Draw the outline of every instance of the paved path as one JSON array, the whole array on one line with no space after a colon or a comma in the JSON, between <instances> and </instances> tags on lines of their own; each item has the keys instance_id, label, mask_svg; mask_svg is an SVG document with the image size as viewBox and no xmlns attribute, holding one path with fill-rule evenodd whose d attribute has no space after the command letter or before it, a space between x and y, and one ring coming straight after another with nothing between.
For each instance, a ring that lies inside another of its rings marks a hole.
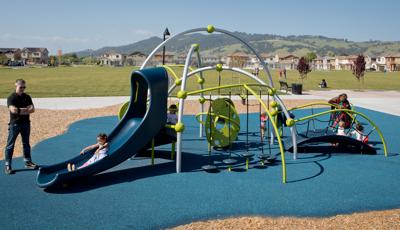
<instances>
[{"instance_id":1,"label":"paved path","mask_svg":"<svg viewBox=\"0 0 400 230\"><path fill-rule=\"evenodd\" d=\"M357 106L378 111L400 116L400 92L396 91L361 91L339 90L329 90L325 91L308 91L301 95L281 95L280 97L285 100L327 100L340 94L341 93L347 93L350 101ZM74 97L52 98L34 98L35 107L42 109L66 110L77 109L86 109L99 108L123 103L129 100L129 96L117 96L115 97ZM6 99L0 99L0 105L6 105ZM197 95L192 97L188 97L188 100L198 100ZM232 96L233 99L239 100L239 96Z\"/></svg>"}]
</instances>

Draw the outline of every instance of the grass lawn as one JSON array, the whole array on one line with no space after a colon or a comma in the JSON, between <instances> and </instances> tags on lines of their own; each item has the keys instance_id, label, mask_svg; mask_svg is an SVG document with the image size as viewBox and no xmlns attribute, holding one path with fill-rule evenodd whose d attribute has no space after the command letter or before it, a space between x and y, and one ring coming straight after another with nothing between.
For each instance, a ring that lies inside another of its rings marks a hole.
<instances>
[{"instance_id":1,"label":"grass lawn","mask_svg":"<svg viewBox=\"0 0 400 230\"><path fill-rule=\"evenodd\" d=\"M119 68L109 67L59 67L57 68L26 68L18 69L0 68L0 98L6 98L14 89L14 83L16 78L22 78L26 80L28 88L27 91L34 97L50 97L103 96L125 96L130 94L129 77L134 67L123 67ZM318 84L322 78L325 78L330 89L358 89L381 90L400 90L400 72L389 73L373 72L366 73L365 77L365 81L363 85L359 84L350 71L313 71L309 75L307 80L304 80L304 86L305 90L318 89ZM236 73L222 71L221 76L222 84L253 82L253 81ZM205 80L205 87L216 86L218 83L218 73L215 71L209 71L204 73ZM287 71L288 83L299 82L297 71ZM199 89L194 77L188 80L188 86L189 90ZM278 87L278 70L271 70L276 87ZM178 74L182 72L182 68L174 68ZM236 89L231 92L235 94L240 93L240 89ZM261 73L260 77L266 81L265 73ZM227 91L222 90L221 93L227 93Z\"/></svg>"}]
</instances>

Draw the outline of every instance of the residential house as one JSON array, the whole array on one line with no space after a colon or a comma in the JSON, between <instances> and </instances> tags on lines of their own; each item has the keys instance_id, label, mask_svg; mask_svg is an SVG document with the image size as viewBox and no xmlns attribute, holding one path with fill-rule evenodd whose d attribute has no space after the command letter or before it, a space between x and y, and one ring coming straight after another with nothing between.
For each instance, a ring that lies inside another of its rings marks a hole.
<instances>
[{"instance_id":1,"label":"residential house","mask_svg":"<svg viewBox=\"0 0 400 230\"><path fill-rule=\"evenodd\" d=\"M385 55L386 63L387 70L392 72L395 71L400 71L400 53L396 53L398 54L387 54Z\"/></svg>"},{"instance_id":2,"label":"residential house","mask_svg":"<svg viewBox=\"0 0 400 230\"><path fill-rule=\"evenodd\" d=\"M126 56L125 65L137 66L141 66L146 59L147 57L148 56L140 52L134 52L129 55Z\"/></svg>"},{"instance_id":3,"label":"residential house","mask_svg":"<svg viewBox=\"0 0 400 230\"><path fill-rule=\"evenodd\" d=\"M215 55L203 55L205 56L201 56L202 65L208 65L210 66L215 65L221 62L220 57L219 57Z\"/></svg>"},{"instance_id":4,"label":"residential house","mask_svg":"<svg viewBox=\"0 0 400 230\"><path fill-rule=\"evenodd\" d=\"M118 52L113 51L109 51L101 55L99 59L101 65L118 66L123 66L125 62L127 56Z\"/></svg>"},{"instance_id":5,"label":"residential house","mask_svg":"<svg viewBox=\"0 0 400 230\"><path fill-rule=\"evenodd\" d=\"M232 67L236 67L243 68L247 66L249 62L251 57L247 54L242 52L236 52L227 56L226 62L225 64Z\"/></svg>"},{"instance_id":6,"label":"residential house","mask_svg":"<svg viewBox=\"0 0 400 230\"><path fill-rule=\"evenodd\" d=\"M387 70L386 62L386 58L383 56L378 57L376 59L376 63L377 67L376 69L377 71L381 71L383 72Z\"/></svg>"},{"instance_id":7,"label":"residential house","mask_svg":"<svg viewBox=\"0 0 400 230\"><path fill-rule=\"evenodd\" d=\"M338 70L352 70L353 68L354 63L357 58L357 56L355 55L352 55L348 56L340 56L336 57L335 64L335 69Z\"/></svg>"},{"instance_id":8,"label":"residential house","mask_svg":"<svg viewBox=\"0 0 400 230\"><path fill-rule=\"evenodd\" d=\"M251 69L260 68L261 65L259 59L254 55L249 55L247 61L244 66L243 68L247 69Z\"/></svg>"},{"instance_id":9,"label":"residential house","mask_svg":"<svg viewBox=\"0 0 400 230\"><path fill-rule=\"evenodd\" d=\"M221 64L226 65L228 65L229 61L230 63L230 58L229 58L226 56L222 56L220 60L221 62Z\"/></svg>"},{"instance_id":10,"label":"residential house","mask_svg":"<svg viewBox=\"0 0 400 230\"><path fill-rule=\"evenodd\" d=\"M185 64L186 59L186 55L188 54L179 54L176 58L175 62L176 64L181 65Z\"/></svg>"},{"instance_id":11,"label":"residential house","mask_svg":"<svg viewBox=\"0 0 400 230\"><path fill-rule=\"evenodd\" d=\"M279 57L276 53L276 55L262 55L263 60L268 66L268 68L274 69L279 68Z\"/></svg>"},{"instance_id":12,"label":"residential house","mask_svg":"<svg viewBox=\"0 0 400 230\"><path fill-rule=\"evenodd\" d=\"M284 69L291 70L296 69L299 59L300 58L294 55L291 54L283 57L279 57L279 67L280 69Z\"/></svg>"},{"instance_id":13,"label":"residential house","mask_svg":"<svg viewBox=\"0 0 400 230\"><path fill-rule=\"evenodd\" d=\"M185 53L181 53L183 54L180 54L174 58L170 58L170 59L169 63L168 63L166 59L165 63L167 64L173 64L173 63L179 65L184 65L186 61L187 54ZM196 66L198 65L197 60L197 56L193 54L190 65L192 66ZM202 59L205 57L201 57ZM159 60L158 63L160 63L161 64Z\"/></svg>"},{"instance_id":14,"label":"residential house","mask_svg":"<svg viewBox=\"0 0 400 230\"><path fill-rule=\"evenodd\" d=\"M312 59L311 67L312 69L317 70L324 70L325 65L323 64L327 64L324 61L324 57L319 57L315 58L313 61Z\"/></svg>"},{"instance_id":15,"label":"residential house","mask_svg":"<svg viewBox=\"0 0 400 230\"><path fill-rule=\"evenodd\" d=\"M365 55L364 57L366 64L365 66L366 70L371 71L377 71L378 69L376 61L377 58L376 57L372 57L368 55Z\"/></svg>"},{"instance_id":16,"label":"residential house","mask_svg":"<svg viewBox=\"0 0 400 230\"><path fill-rule=\"evenodd\" d=\"M22 49L21 53L21 57L25 64L45 64L47 65L49 61L49 55L48 57L49 51L45 48L26 47Z\"/></svg>"},{"instance_id":17,"label":"residential house","mask_svg":"<svg viewBox=\"0 0 400 230\"><path fill-rule=\"evenodd\" d=\"M6 55L4 56L11 61L20 60L21 60L21 50L18 48L0 48L0 54Z\"/></svg>"},{"instance_id":18,"label":"residential house","mask_svg":"<svg viewBox=\"0 0 400 230\"><path fill-rule=\"evenodd\" d=\"M335 59L334 57L330 57L327 56L323 57L318 57L312 61L312 68L315 70L330 70L335 69Z\"/></svg>"},{"instance_id":19,"label":"residential house","mask_svg":"<svg viewBox=\"0 0 400 230\"><path fill-rule=\"evenodd\" d=\"M175 54L171 52L165 52L164 59L164 63L167 64L175 64L175 59L174 61ZM163 61L163 52L160 52L155 54L153 59L155 63L161 65Z\"/></svg>"}]
</instances>

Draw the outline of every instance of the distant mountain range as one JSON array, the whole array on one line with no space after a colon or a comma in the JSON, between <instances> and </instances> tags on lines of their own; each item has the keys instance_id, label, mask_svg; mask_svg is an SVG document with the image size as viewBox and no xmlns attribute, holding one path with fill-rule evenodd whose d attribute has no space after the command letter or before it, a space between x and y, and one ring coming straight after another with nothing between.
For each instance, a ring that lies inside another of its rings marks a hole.
<instances>
[{"instance_id":1,"label":"distant mountain range","mask_svg":"<svg viewBox=\"0 0 400 230\"><path fill-rule=\"evenodd\" d=\"M283 36L267 34L251 34L239 32L234 33L246 41L260 53L266 53L270 55L280 54L279 55L293 54L298 56L302 56L310 52L314 52L319 56L348 55L357 54L361 53L372 56L377 56L389 53L400 53L400 41L386 42L374 40L376 41L355 42L344 39L330 38L322 36L312 36L308 35L292 36ZM195 33L197 34L186 35L174 40L166 46L166 51L178 54L187 52L191 44L196 43L200 44L200 48L203 55L209 55L224 56L234 52L239 51L248 53L248 50L245 48L235 39L222 34L205 34ZM158 37L153 37L130 44L121 46L109 47L104 47L97 50L87 50L76 52L79 57L90 56L98 56L109 51L115 51L125 54L129 54L139 51L143 53L148 54L163 40Z\"/></svg>"}]
</instances>

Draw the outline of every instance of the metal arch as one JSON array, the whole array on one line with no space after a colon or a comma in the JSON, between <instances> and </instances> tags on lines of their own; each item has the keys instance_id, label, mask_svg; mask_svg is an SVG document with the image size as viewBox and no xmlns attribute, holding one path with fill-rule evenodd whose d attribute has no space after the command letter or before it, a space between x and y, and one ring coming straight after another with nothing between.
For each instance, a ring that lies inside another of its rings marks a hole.
<instances>
[{"instance_id":1,"label":"metal arch","mask_svg":"<svg viewBox=\"0 0 400 230\"><path fill-rule=\"evenodd\" d=\"M176 74L175 72L170 66L166 65L162 65L162 67L163 67L171 73L174 79L175 80L179 80L179 78Z\"/></svg>"},{"instance_id":2,"label":"metal arch","mask_svg":"<svg viewBox=\"0 0 400 230\"><path fill-rule=\"evenodd\" d=\"M197 57L198 61L198 68L200 68L202 67L202 63L199 49L197 49L196 52ZM201 121L199 124L199 137L202 138L203 136L203 125ZM204 72L200 72L199 75L200 75L200 79L202 79L203 81L201 84L200 82L200 89L203 89L204 87L204 80L203 73ZM203 114L204 110L204 103L200 103L200 110ZM201 97L204 97L204 95L205 94L201 93ZM202 122L203 117L201 115L200 119ZM189 70L193 71L192 69ZM190 66L189 67L190 69Z\"/></svg>"},{"instance_id":3,"label":"metal arch","mask_svg":"<svg viewBox=\"0 0 400 230\"><path fill-rule=\"evenodd\" d=\"M278 129L275 123L276 122L271 122L273 129L274 130L277 137L279 148L281 153L282 169L282 182L285 183L286 183L287 176L286 175L286 163L283 145L279 133ZM273 117L268 109L268 108L262 100L257 94L256 92L255 92L249 87L245 84L244 83L244 87L255 96L258 101L260 102L268 116L271 121Z\"/></svg>"},{"instance_id":4,"label":"metal arch","mask_svg":"<svg viewBox=\"0 0 400 230\"><path fill-rule=\"evenodd\" d=\"M241 73L247 76L261 84L264 85L268 86L265 82L248 72L238 68L232 67L222 66L222 69L225 70ZM188 73L187 78L188 78L199 73L200 74L205 71L215 70L215 66L207 66L195 70ZM174 83L169 90L168 94L172 93L176 86L176 84ZM270 85L269 87L271 87Z\"/></svg>"},{"instance_id":5,"label":"metal arch","mask_svg":"<svg viewBox=\"0 0 400 230\"><path fill-rule=\"evenodd\" d=\"M203 89L199 90L190 91L186 94L188 95L192 95L199 94L199 93L212 91L220 89L224 89L240 87L244 87L244 85L247 85L248 87L252 86L263 87L270 89L271 87L267 85L260 84L254 83L240 83L238 84L233 84L220 86L208 88Z\"/></svg>"},{"instance_id":6,"label":"metal arch","mask_svg":"<svg viewBox=\"0 0 400 230\"><path fill-rule=\"evenodd\" d=\"M190 65L191 58L196 47L192 45L188 52L187 57L186 55L185 65L183 70L183 74L181 86L181 91L185 91L188 69ZM176 148L177 146L176 157L176 172L179 173L181 172L181 162L182 142L182 132L178 132L177 135L177 143ZM182 123L182 121L184 106L185 99L180 97L179 101L178 118L178 123Z\"/></svg>"},{"instance_id":7,"label":"metal arch","mask_svg":"<svg viewBox=\"0 0 400 230\"><path fill-rule=\"evenodd\" d=\"M226 30L215 28L214 31L217 32L228 35L238 40L239 41L249 49L258 58L260 62L263 67L265 73L266 73L271 87L275 87L274 86L271 75L267 66L264 62L261 57L249 44L239 37L232 33ZM208 32L207 28L203 27L201 28L197 28L185 31L182 32L172 36L167 39L158 45L149 55L140 68L141 69L142 69L146 66L148 62L160 48L176 37L183 35L192 33L197 32ZM295 126L294 126L290 128L292 136L293 152L294 159L296 159L297 155L297 131ZM286 107L281 99L275 94L274 97L275 101L276 101L281 105L283 113L284 113L286 117L290 117Z\"/></svg>"},{"instance_id":8,"label":"metal arch","mask_svg":"<svg viewBox=\"0 0 400 230\"><path fill-rule=\"evenodd\" d=\"M242 39L234 34L226 30L215 28L214 32L217 32L228 35L238 40L239 41L249 49L259 60L261 64L269 79L270 86L274 87L273 83L272 78L267 66L264 62L259 54L247 43ZM147 64L157 51L168 43L175 38L180 36L183 35L198 32L207 32L207 28L203 27L199 28L197 28L185 31L182 32L172 36L167 39L159 44L149 55L145 61L143 63L140 68L140 69L144 69Z\"/></svg>"},{"instance_id":9,"label":"metal arch","mask_svg":"<svg viewBox=\"0 0 400 230\"><path fill-rule=\"evenodd\" d=\"M197 28L195 29L187 30L172 36L167 39L159 44L149 55L145 61L143 63L140 68L140 69L144 69L147 64L149 61L161 47L162 47L176 37L187 34L197 32L206 32L207 30L207 28Z\"/></svg>"},{"instance_id":10,"label":"metal arch","mask_svg":"<svg viewBox=\"0 0 400 230\"><path fill-rule=\"evenodd\" d=\"M259 60L262 66L268 77L270 86L274 87L271 75L267 66L264 62L259 54L247 43L239 37L230 32L226 30L215 28L214 31L222 33L230 36L240 41L244 45L251 50L254 54ZM185 31L172 36L167 39L158 45L149 55L140 68L141 69L145 68L145 67L149 61L161 47L165 46L167 43L176 37L187 34L197 32L208 32L206 27L197 28ZM297 131L295 125L290 128L292 134L293 154L295 160L297 156ZM281 99L275 94L274 98L281 106L282 110L286 117L290 117L286 107ZM185 67L191 63L185 62ZM188 59L185 60L188 61Z\"/></svg>"}]
</instances>

